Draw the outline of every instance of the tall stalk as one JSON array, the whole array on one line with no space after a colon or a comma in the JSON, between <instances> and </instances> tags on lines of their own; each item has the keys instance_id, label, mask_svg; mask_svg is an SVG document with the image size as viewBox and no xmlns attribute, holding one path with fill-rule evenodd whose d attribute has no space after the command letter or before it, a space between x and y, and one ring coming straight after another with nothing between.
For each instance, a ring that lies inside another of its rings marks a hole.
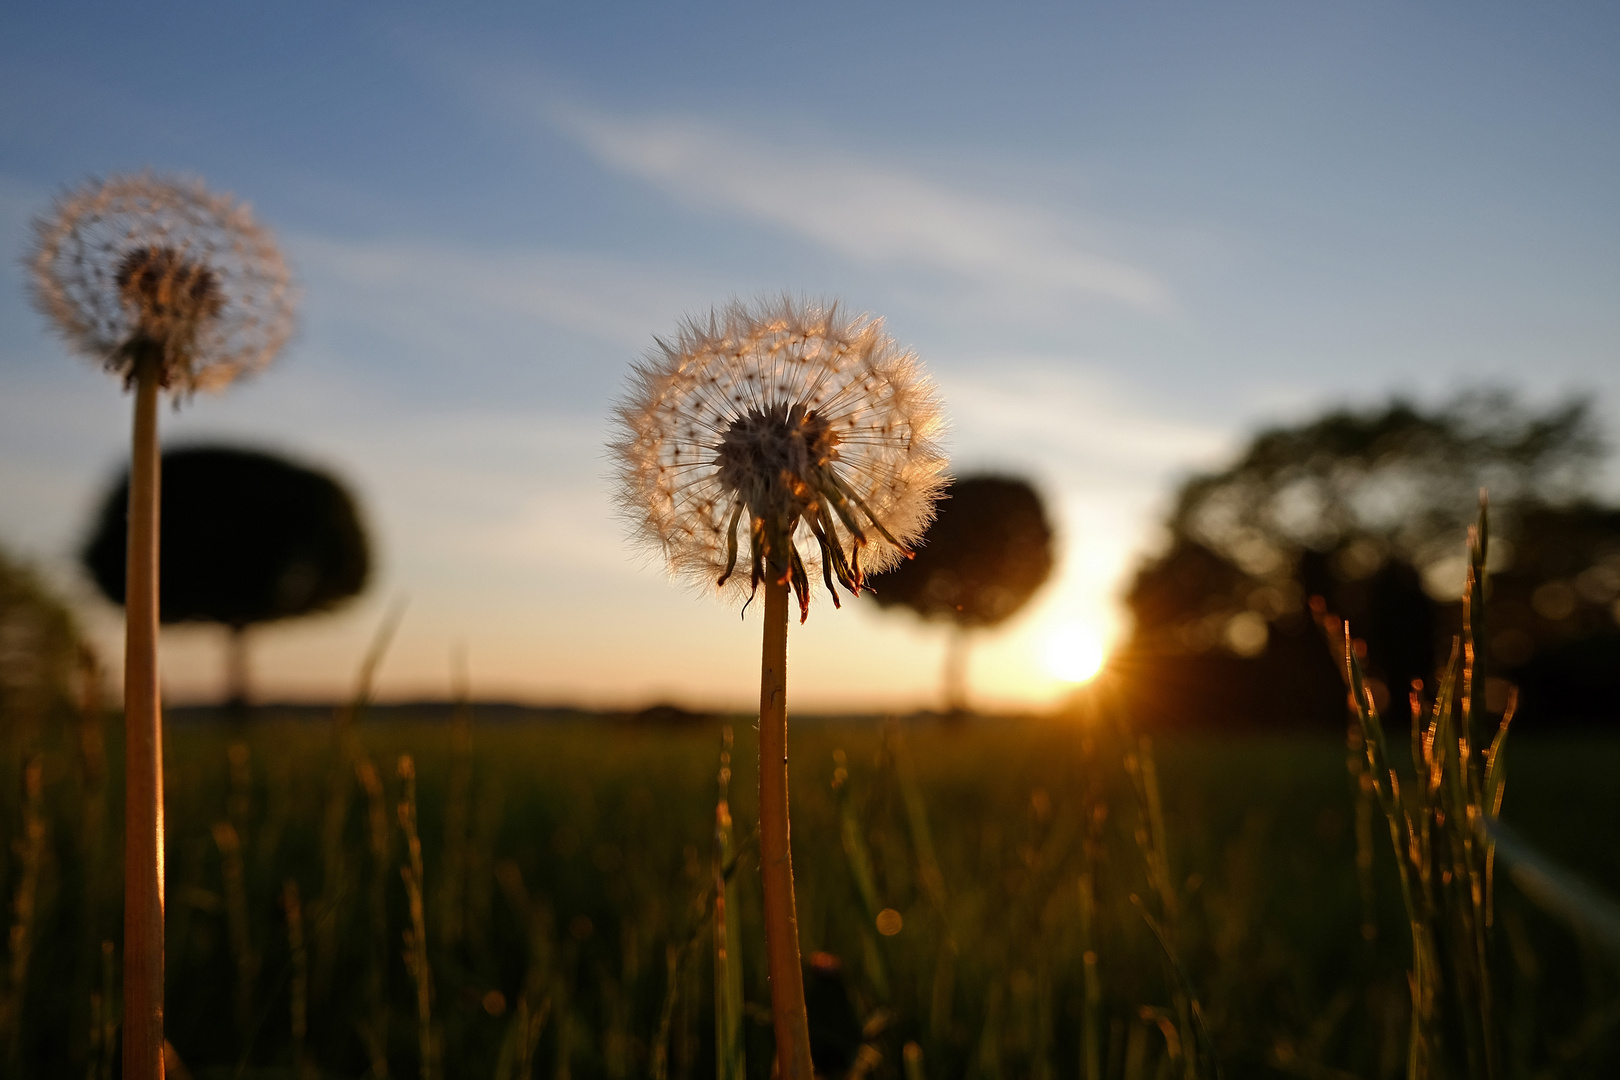
<instances>
[{"instance_id":1,"label":"tall stalk","mask_svg":"<svg viewBox=\"0 0 1620 1080\"><path fill-rule=\"evenodd\" d=\"M91 182L60 197L52 215L37 219L30 258L34 302L74 349L96 360L135 392L125 563L126 652L125 663L126 778L123 1075L126 1080L156 1080L164 1071L163 1002L164 861L162 743L158 674L160 465L158 456L157 398L165 388L179 400L200 388L221 389L242 373L267 365L292 332L294 295L287 266L270 236L233 197L208 192L200 183L143 174Z\"/></svg>"},{"instance_id":2,"label":"tall stalk","mask_svg":"<svg viewBox=\"0 0 1620 1080\"><path fill-rule=\"evenodd\" d=\"M761 669L760 714L759 818L764 917L778 1073L783 1080L812 1080L812 1072L791 860L788 798L786 679L788 619L788 583L773 579L764 584L764 624Z\"/></svg>"},{"instance_id":3,"label":"tall stalk","mask_svg":"<svg viewBox=\"0 0 1620 1080\"><path fill-rule=\"evenodd\" d=\"M137 363L127 546L125 692L125 870L123 1074L128 1080L159 1080L163 1074L164 907L161 716L157 662L158 625L160 473L157 430L157 404L162 369L154 356Z\"/></svg>"},{"instance_id":4,"label":"tall stalk","mask_svg":"<svg viewBox=\"0 0 1620 1080\"><path fill-rule=\"evenodd\" d=\"M786 676L788 591L793 590L802 622L809 617L812 569L817 569L836 607L839 584L853 597L864 592L865 573L912 557L912 546L932 516L945 462L933 440L942 422L934 392L914 362L869 316L846 317L836 304L818 307L784 298L752 307L737 302L686 324L636 368L632 393L619 407L619 439L612 445L619 460L622 502L642 539L656 543L674 571L742 600L765 593L760 706L760 838L767 953L780 1080L813 1080L797 932L788 819ZM807 564L796 544L813 540L820 555ZM748 559L739 563L745 524Z\"/></svg>"}]
</instances>

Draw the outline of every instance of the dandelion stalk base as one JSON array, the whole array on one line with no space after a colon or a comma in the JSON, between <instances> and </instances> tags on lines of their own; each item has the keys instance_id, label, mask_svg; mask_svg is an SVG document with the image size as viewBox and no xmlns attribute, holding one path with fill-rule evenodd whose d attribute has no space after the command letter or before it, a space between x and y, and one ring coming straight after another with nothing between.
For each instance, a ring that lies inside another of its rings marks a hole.
<instances>
[{"instance_id":1,"label":"dandelion stalk base","mask_svg":"<svg viewBox=\"0 0 1620 1080\"><path fill-rule=\"evenodd\" d=\"M143 362L134 371L135 401L127 549L125 693L126 755L123 1076L131 1080L162 1080L163 1068L164 913L161 713L157 672L159 605L159 547L160 473L157 432L157 404L162 371L156 362Z\"/></svg>"},{"instance_id":2,"label":"dandelion stalk base","mask_svg":"<svg viewBox=\"0 0 1620 1080\"><path fill-rule=\"evenodd\" d=\"M774 577L764 585L764 625L761 678L760 721L760 853L768 965L779 1077L783 1080L813 1080L792 871L788 809L786 674L789 592L787 583Z\"/></svg>"}]
</instances>

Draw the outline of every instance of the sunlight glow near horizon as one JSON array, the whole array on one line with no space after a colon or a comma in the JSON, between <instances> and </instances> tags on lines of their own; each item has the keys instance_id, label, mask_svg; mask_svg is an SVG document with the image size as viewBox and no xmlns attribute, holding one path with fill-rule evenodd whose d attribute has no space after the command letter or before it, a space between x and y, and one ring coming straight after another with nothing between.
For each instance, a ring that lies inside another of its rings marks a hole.
<instances>
[{"instance_id":1,"label":"sunlight glow near horizon","mask_svg":"<svg viewBox=\"0 0 1620 1080\"><path fill-rule=\"evenodd\" d=\"M1063 681L1077 684L1087 682L1099 673L1106 657L1106 648L1102 637L1096 627L1087 623L1072 622L1058 626L1049 636L1044 652L1044 660L1048 671Z\"/></svg>"}]
</instances>

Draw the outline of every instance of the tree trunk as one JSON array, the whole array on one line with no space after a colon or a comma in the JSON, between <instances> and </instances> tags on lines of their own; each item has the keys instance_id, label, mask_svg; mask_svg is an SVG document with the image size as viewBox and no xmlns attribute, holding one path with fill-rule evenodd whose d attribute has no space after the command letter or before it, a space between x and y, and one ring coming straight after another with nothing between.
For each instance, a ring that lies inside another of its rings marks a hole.
<instances>
[{"instance_id":1,"label":"tree trunk","mask_svg":"<svg viewBox=\"0 0 1620 1080\"><path fill-rule=\"evenodd\" d=\"M249 654L246 625L232 625L227 628L228 634L226 649L226 692L225 710L235 720L246 720L249 708L250 694Z\"/></svg>"},{"instance_id":2,"label":"tree trunk","mask_svg":"<svg viewBox=\"0 0 1620 1080\"><path fill-rule=\"evenodd\" d=\"M943 691L945 715L949 718L960 719L968 715L967 684L970 639L968 630L959 626L953 626L948 639L943 670Z\"/></svg>"}]
</instances>

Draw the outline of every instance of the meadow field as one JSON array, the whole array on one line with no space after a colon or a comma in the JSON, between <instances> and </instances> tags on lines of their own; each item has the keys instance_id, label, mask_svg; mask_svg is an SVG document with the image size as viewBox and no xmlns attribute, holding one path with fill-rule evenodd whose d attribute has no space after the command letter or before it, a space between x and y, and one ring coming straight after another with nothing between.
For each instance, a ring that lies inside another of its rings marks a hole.
<instances>
[{"instance_id":1,"label":"meadow field","mask_svg":"<svg viewBox=\"0 0 1620 1080\"><path fill-rule=\"evenodd\" d=\"M659 1077L716 1076L717 1012L739 1024L746 1076L768 1077L772 1062L756 862L749 853L758 772L752 717L638 725L621 717L466 708L266 712L245 726L202 711L171 714L167 738L167 1033L191 1076ZM792 723L793 848L818 1072L889 1077L1127 1078L1177 1076L1395 1077L1407 1072L1411 946L1385 823L1352 780L1343 737L1177 736L1149 742L1105 714L981 719L953 727L929 718L803 718ZM7 1076L116 1076L121 777L117 715L92 709L7 750L0 871L11 905L3 1016ZM1494 968L1507 1076L1612 1076L1620 1066L1620 968L1520 896L1498 872ZM1620 894L1620 858L1610 837L1620 814L1620 738L1514 733L1502 819L1607 892ZM741 981L715 976L717 868ZM717 849L717 803L729 793L728 858ZM729 785L720 785L725 732L731 732Z\"/></svg>"}]
</instances>

